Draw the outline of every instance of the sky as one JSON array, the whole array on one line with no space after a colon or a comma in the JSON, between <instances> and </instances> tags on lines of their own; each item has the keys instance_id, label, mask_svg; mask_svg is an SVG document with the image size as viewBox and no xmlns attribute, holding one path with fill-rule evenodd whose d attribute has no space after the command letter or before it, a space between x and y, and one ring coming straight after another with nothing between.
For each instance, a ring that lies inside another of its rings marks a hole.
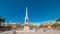
<instances>
[{"instance_id":1,"label":"sky","mask_svg":"<svg viewBox=\"0 0 60 34\"><path fill-rule=\"evenodd\" d=\"M0 0L0 15L1 17L6 19L6 22L12 21L13 22L17 22L24 23L25 19L26 7L27 5L28 9L28 21L31 22L42 22L52 20L56 20L60 15L60 0Z\"/></svg>"}]
</instances>

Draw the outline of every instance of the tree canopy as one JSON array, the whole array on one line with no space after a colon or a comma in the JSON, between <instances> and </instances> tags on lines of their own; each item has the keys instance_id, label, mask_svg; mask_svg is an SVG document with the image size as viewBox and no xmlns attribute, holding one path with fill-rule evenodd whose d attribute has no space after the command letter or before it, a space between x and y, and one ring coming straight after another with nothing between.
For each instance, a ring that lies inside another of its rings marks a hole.
<instances>
[{"instance_id":1,"label":"tree canopy","mask_svg":"<svg viewBox=\"0 0 60 34\"><path fill-rule=\"evenodd\" d=\"M60 18L59 18L55 21L60 21Z\"/></svg>"}]
</instances>

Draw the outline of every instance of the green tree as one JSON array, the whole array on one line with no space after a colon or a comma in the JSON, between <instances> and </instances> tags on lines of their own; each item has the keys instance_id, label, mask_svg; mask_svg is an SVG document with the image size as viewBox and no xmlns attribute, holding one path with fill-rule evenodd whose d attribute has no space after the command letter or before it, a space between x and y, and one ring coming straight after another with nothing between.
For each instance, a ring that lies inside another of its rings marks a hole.
<instances>
[{"instance_id":1,"label":"green tree","mask_svg":"<svg viewBox=\"0 0 60 34\"><path fill-rule=\"evenodd\" d=\"M6 27L6 24L3 24L4 27Z\"/></svg>"},{"instance_id":2,"label":"green tree","mask_svg":"<svg viewBox=\"0 0 60 34\"><path fill-rule=\"evenodd\" d=\"M49 25L52 27L56 28L58 25L56 22L55 24Z\"/></svg>"},{"instance_id":3,"label":"green tree","mask_svg":"<svg viewBox=\"0 0 60 34\"><path fill-rule=\"evenodd\" d=\"M29 28L33 28L34 27L32 23L30 23L29 26Z\"/></svg>"},{"instance_id":4,"label":"green tree","mask_svg":"<svg viewBox=\"0 0 60 34\"><path fill-rule=\"evenodd\" d=\"M56 21L56 25L55 23L56 27L59 27L60 25L60 19L59 17Z\"/></svg>"},{"instance_id":5,"label":"green tree","mask_svg":"<svg viewBox=\"0 0 60 34\"><path fill-rule=\"evenodd\" d=\"M0 16L0 27L2 22L4 23L5 21L5 19L2 19Z\"/></svg>"},{"instance_id":6,"label":"green tree","mask_svg":"<svg viewBox=\"0 0 60 34\"><path fill-rule=\"evenodd\" d=\"M60 21L60 18L59 18L55 21Z\"/></svg>"},{"instance_id":7,"label":"green tree","mask_svg":"<svg viewBox=\"0 0 60 34\"><path fill-rule=\"evenodd\" d=\"M46 25L42 26L44 25L40 25L39 28L47 28L49 26Z\"/></svg>"}]
</instances>

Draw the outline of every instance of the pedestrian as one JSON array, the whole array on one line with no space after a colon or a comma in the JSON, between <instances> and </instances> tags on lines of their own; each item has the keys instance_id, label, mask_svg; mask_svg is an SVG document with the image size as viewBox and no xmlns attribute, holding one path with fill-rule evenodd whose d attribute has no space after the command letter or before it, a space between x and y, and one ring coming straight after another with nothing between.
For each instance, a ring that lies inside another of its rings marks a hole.
<instances>
[{"instance_id":1,"label":"pedestrian","mask_svg":"<svg viewBox=\"0 0 60 34\"><path fill-rule=\"evenodd\" d=\"M35 28L35 31L37 31L37 28Z\"/></svg>"},{"instance_id":2,"label":"pedestrian","mask_svg":"<svg viewBox=\"0 0 60 34\"><path fill-rule=\"evenodd\" d=\"M46 31L44 28L44 33Z\"/></svg>"},{"instance_id":3,"label":"pedestrian","mask_svg":"<svg viewBox=\"0 0 60 34\"><path fill-rule=\"evenodd\" d=\"M16 31L14 29L13 34L16 34Z\"/></svg>"}]
</instances>

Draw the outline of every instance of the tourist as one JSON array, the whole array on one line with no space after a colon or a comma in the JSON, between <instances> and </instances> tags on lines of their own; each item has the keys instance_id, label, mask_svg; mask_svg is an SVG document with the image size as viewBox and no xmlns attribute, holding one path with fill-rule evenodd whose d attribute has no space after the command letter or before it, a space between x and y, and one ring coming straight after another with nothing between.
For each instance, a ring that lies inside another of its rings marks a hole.
<instances>
[{"instance_id":1,"label":"tourist","mask_svg":"<svg viewBox=\"0 0 60 34\"><path fill-rule=\"evenodd\" d=\"M37 31L37 28L35 28L35 31Z\"/></svg>"},{"instance_id":2,"label":"tourist","mask_svg":"<svg viewBox=\"0 0 60 34\"><path fill-rule=\"evenodd\" d=\"M45 32L46 32L45 28L44 31Z\"/></svg>"},{"instance_id":3,"label":"tourist","mask_svg":"<svg viewBox=\"0 0 60 34\"><path fill-rule=\"evenodd\" d=\"M16 30L15 31L14 29L13 34L16 34Z\"/></svg>"}]
</instances>

